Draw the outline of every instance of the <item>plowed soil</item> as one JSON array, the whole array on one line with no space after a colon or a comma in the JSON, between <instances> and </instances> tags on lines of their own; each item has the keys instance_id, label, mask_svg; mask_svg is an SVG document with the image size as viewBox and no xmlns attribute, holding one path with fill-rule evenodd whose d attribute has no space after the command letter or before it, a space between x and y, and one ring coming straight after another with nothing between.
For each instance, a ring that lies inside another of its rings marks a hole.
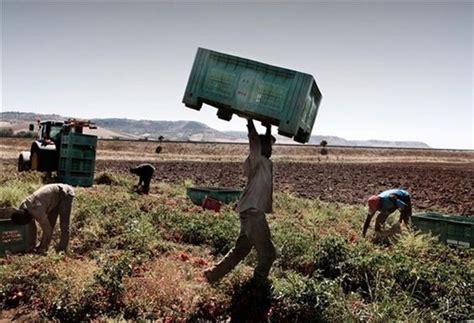
<instances>
[{"instance_id":1,"label":"plowed soil","mask_svg":"<svg viewBox=\"0 0 474 323\"><path fill-rule=\"evenodd\" d=\"M299 196L310 198L317 198L325 201L340 202L354 204L364 204L368 196L390 188L403 188L411 192L414 208L420 210L435 210L474 216L474 195L473 191L474 163L445 164L441 163L299 163L276 162L274 166L274 179L276 191L292 192ZM151 162L157 169L154 181L179 182L189 178L198 186L214 186L243 187L246 180L244 176L241 163L233 162L213 162L169 161L157 162ZM127 172L132 165L136 165L137 161L125 161L97 160L97 171L110 171Z\"/></svg>"}]
</instances>

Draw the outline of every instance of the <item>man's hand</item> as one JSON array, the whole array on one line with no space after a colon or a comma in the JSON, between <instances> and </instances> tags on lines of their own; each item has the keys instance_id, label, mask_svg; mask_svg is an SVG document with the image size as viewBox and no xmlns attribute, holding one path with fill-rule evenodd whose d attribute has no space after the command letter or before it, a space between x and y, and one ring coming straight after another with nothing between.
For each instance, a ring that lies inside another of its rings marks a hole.
<instances>
[{"instance_id":1,"label":"man's hand","mask_svg":"<svg viewBox=\"0 0 474 323\"><path fill-rule=\"evenodd\" d=\"M362 233L363 237L365 237L368 229L370 225L370 223L374 215L375 214L368 213L363 227L363 231Z\"/></svg>"}]
</instances>

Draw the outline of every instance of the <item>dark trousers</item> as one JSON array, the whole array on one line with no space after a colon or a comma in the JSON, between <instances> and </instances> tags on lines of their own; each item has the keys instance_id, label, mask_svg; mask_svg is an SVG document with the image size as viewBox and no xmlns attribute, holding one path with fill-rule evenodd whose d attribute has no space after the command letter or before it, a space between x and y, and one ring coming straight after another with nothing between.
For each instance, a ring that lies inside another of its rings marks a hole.
<instances>
[{"instance_id":1,"label":"dark trousers","mask_svg":"<svg viewBox=\"0 0 474 323\"><path fill-rule=\"evenodd\" d=\"M73 196L66 195L59 205L48 214L48 220L50 224L53 231L57 221L58 216L59 214L60 230L61 234L60 236L60 240L56 248L57 251L63 251L67 249L69 243L70 235L70 218L73 199Z\"/></svg>"},{"instance_id":2,"label":"dark trousers","mask_svg":"<svg viewBox=\"0 0 474 323\"><path fill-rule=\"evenodd\" d=\"M276 257L276 252L273 244L271 240L271 236L268 224L266 220L265 213L254 209L250 209L240 213L240 233L234 248L231 249L223 259L212 268L206 272L208 279L212 282L218 281L231 270L250 253L252 247L255 247L257 254L257 265L254 271L254 277L265 278L268 276L271 267Z\"/></svg>"},{"instance_id":3,"label":"dark trousers","mask_svg":"<svg viewBox=\"0 0 474 323\"><path fill-rule=\"evenodd\" d=\"M142 185L140 193L148 194L149 192L151 179L152 179L153 174L150 175L148 175L140 176L138 186L139 191L140 189L140 185Z\"/></svg>"}]
</instances>

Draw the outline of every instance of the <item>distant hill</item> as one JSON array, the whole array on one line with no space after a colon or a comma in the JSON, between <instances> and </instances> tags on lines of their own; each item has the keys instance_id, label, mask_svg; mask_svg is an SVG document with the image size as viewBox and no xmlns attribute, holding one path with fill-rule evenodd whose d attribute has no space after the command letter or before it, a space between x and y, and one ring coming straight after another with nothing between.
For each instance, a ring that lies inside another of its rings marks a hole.
<instances>
[{"instance_id":1,"label":"distant hill","mask_svg":"<svg viewBox=\"0 0 474 323\"><path fill-rule=\"evenodd\" d=\"M113 138L134 139L146 137L153 139L158 139L161 135L167 140L192 141L210 141L221 142L225 141L238 142L247 142L247 132L233 131L219 131L209 127L206 124L194 121L167 121L137 120L118 118L104 118L102 119L91 119L98 127L96 134L102 138ZM313 135L308 143L313 144L319 144L322 140L326 140L330 146L363 146L386 147L415 148L431 148L426 143L414 141L354 140L348 140L340 137L334 136ZM26 130L29 123L33 123L36 119L45 120L64 120L69 118L54 114L48 115L18 112L1 112L1 119L0 127L11 127L16 131ZM277 135L277 142L282 143L295 143L292 139Z\"/></svg>"},{"instance_id":2,"label":"distant hill","mask_svg":"<svg viewBox=\"0 0 474 323\"><path fill-rule=\"evenodd\" d=\"M16 133L24 131L28 131L29 124L35 124L36 120L40 120L63 121L69 117L66 117L54 114L47 115L30 113L12 112L2 112L0 115L0 128L10 128ZM85 129L83 133L90 134L94 134L100 138L104 138L108 139L112 138L131 139L137 139L140 137L118 131L115 131L98 126L97 129Z\"/></svg>"},{"instance_id":3,"label":"distant hill","mask_svg":"<svg viewBox=\"0 0 474 323\"><path fill-rule=\"evenodd\" d=\"M192 121L161 121L141 120L119 119L111 119L92 119L96 124L101 127L130 134L137 136L141 136L145 135L150 138L157 138L162 136L166 139L171 140L212 141L234 141L239 139L239 136L234 135L231 133L221 132L211 128L203 123Z\"/></svg>"}]
</instances>

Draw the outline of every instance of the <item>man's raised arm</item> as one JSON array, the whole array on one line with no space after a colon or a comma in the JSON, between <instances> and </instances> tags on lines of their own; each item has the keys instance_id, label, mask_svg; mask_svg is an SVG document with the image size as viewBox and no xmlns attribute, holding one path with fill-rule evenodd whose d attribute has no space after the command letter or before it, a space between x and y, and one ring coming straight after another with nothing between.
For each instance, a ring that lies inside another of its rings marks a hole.
<instances>
[{"instance_id":1,"label":"man's raised arm","mask_svg":"<svg viewBox=\"0 0 474 323\"><path fill-rule=\"evenodd\" d=\"M248 123L247 125L248 129L248 133L250 150L250 157L252 158L259 157L261 154L261 146L260 139L252 119L248 119Z\"/></svg>"}]
</instances>

